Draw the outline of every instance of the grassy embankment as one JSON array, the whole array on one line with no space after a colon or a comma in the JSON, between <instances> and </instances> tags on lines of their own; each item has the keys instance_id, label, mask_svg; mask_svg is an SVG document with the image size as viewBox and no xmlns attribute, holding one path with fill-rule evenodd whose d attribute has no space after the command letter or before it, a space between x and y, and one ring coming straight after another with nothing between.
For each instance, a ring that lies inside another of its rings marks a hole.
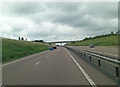
<instances>
[{"instance_id":1,"label":"grassy embankment","mask_svg":"<svg viewBox=\"0 0 120 87\"><path fill-rule=\"evenodd\" d=\"M89 46L91 44L95 44L95 46L118 46L118 35L111 35L109 36L103 36L105 37L102 36L98 38L93 38L82 41L77 42L65 45L68 46Z\"/></svg>"},{"instance_id":2,"label":"grassy embankment","mask_svg":"<svg viewBox=\"0 0 120 87\"><path fill-rule=\"evenodd\" d=\"M2 62L5 63L9 61L15 60L23 57L28 56L35 53L41 52L47 50L48 50L49 47L50 46L44 43L38 43L27 41L21 41L9 39L2 39Z\"/></svg>"}]
</instances>

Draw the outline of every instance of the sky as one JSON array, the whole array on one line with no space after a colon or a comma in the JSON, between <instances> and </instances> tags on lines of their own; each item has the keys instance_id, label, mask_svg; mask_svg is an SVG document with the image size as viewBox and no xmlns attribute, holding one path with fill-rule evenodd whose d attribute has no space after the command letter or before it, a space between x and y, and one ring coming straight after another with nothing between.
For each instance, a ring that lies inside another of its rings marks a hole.
<instances>
[{"instance_id":1,"label":"sky","mask_svg":"<svg viewBox=\"0 0 120 87\"><path fill-rule=\"evenodd\" d=\"M102 34L107 34L111 32L111 31L116 32L118 29L118 3L116 2L5 2L1 4L1 9L0 17L1 15L0 26L0 36L9 38L8 37L17 39L19 36L22 37L28 38L28 40L43 40L48 42L51 41L71 41L80 40L86 37L94 36Z\"/></svg>"}]
</instances>

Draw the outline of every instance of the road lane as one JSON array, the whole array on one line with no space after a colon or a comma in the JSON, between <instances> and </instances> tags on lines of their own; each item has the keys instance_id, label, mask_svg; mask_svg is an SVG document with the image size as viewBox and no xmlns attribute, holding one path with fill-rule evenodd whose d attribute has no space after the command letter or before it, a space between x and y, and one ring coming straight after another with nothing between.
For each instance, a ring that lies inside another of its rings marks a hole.
<instances>
[{"instance_id":1,"label":"road lane","mask_svg":"<svg viewBox=\"0 0 120 87\"><path fill-rule=\"evenodd\" d=\"M28 58L33 58L33 57L37 55L38 57L38 55L42 55L44 53L49 52L47 51L49 50L45 51L31 55L26 57L15 60L9 62L4 64L1 66L0 67L8 65L14 63L24 60L24 61ZM36 58L37 57L35 57L35 58Z\"/></svg>"},{"instance_id":2,"label":"road lane","mask_svg":"<svg viewBox=\"0 0 120 87\"><path fill-rule=\"evenodd\" d=\"M11 64L8 65L3 67L3 84L6 85L90 85L89 83L82 73L78 68L70 57L68 53L62 48L60 48L53 51L50 51L46 53L43 55L37 55L33 57L35 58L29 58L25 60L21 61ZM36 67L35 63L39 62L40 60L40 62Z\"/></svg>"},{"instance_id":3,"label":"road lane","mask_svg":"<svg viewBox=\"0 0 120 87\"><path fill-rule=\"evenodd\" d=\"M118 58L118 47L116 46L96 46L95 48L91 48L88 46L69 46L69 47L82 51L84 50L93 52L98 53L103 55L108 56L115 58Z\"/></svg>"},{"instance_id":4,"label":"road lane","mask_svg":"<svg viewBox=\"0 0 120 87\"><path fill-rule=\"evenodd\" d=\"M39 53L33 56L29 56L31 57L29 58L3 66L3 72L2 70L3 76L3 85L90 85L90 84L86 78L80 70L72 59L71 57L65 49L66 48L60 47L59 48L52 51L48 51L44 53ZM116 83L114 82L102 73L100 72L95 68L80 58L70 51L69 51L73 57L74 57L90 77L97 85L116 85Z\"/></svg>"},{"instance_id":5,"label":"road lane","mask_svg":"<svg viewBox=\"0 0 120 87\"><path fill-rule=\"evenodd\" d=\"M94 82L85 71L79 64L75 59L70 53L68 50L66 50L69 54L70 56L78 67L83 74L89 82L93 87L97 87L97 86Z\"/></svg>"}]
</instances>

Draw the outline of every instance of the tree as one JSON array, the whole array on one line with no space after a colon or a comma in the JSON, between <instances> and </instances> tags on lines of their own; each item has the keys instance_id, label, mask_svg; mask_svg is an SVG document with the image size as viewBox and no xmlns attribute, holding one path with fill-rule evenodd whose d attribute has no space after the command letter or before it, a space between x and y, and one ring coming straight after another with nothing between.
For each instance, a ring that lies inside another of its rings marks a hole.
<instances>
[{"instance_id":1,"label":"tree","mask_svg":"<svg viewBox=\"0 0 120 87\"><path fill-rule=\"evenodd\" d=\"M118 34L120 34L120 30L118 30Z\"/></svg>"},{"instance_id":2,"label":"tree","mask_svg":"<svg viewBox=\"0 0 120 87\"><path fill-rule=\"evenodd\" d=\"M118 34L118 32L115 33Z\"/></svg>"},{"instance_id":3,"label":"tree","mask_svg":"<svg viewBox=\"0 0 120 87\"><path fill-rule=\"evenodd\" d=\"M112 30L111 32L112 36L114 33Z\"/></svg>"},{"instance_id":4,"label":"tree","mask_svg":"<svg viewBox=\"0 0 120 87\"><path fill-rule=\"evenodd\" d=\"M21 40L24 40L23 36Z\"/></svg>"},{"instance_id":5,"label":"tree","mask_svg":"<svg viewBox=\"0 0 120 87\"><path fill-rule=\"evenodd\" d=\"M42 40L40 40L40 42L45 42Z\"/></svg>"},{"instance_id":6,"label":"tree","mask_svg":"<svg viewBox=\"0 0 120 87\"><path fill-rule=\"evenodd\" d=\"M20 37L18 37L18 40L20 40Z\"/></svg>"},{"instance_id":7,"label":"tree","mask_svg":"<svg viewBox=\"0 0 120 87\"><path fill-rule=\"evenodd\" d=\"M39 42L44 43L44 41L42 40L35 40L32 42Z\"/></svg>"}]
</instances>

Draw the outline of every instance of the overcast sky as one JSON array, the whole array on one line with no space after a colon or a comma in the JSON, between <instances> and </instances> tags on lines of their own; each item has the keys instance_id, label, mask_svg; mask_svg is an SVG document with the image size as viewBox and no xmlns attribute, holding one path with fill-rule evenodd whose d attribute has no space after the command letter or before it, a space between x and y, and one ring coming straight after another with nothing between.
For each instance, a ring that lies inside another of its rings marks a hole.
<instances>
[{"instance_id":1,"label":"overcast sky","mask_svg":"<svg viewBox=\"0 0 120 87\"><path fill-rule=\"evenodd\" d=\"M0 31L3 34L0 34L0 36L15 38L18 38L19 36L23 37L27 37L30 40L41 39L45 41L54 41L73 40L78 40L91 36L95 36L99 34L104 34L112 32L110 31L114 31L114 32L118 30L117 25L118 27L118 3L116 2L91 2L87 3L79 2L73 3L75 2L53 2L49 3L43 2L6 2L1 5L1 11L2 19L0 19L1 22Z\"/></svg>"}]
</instances>

